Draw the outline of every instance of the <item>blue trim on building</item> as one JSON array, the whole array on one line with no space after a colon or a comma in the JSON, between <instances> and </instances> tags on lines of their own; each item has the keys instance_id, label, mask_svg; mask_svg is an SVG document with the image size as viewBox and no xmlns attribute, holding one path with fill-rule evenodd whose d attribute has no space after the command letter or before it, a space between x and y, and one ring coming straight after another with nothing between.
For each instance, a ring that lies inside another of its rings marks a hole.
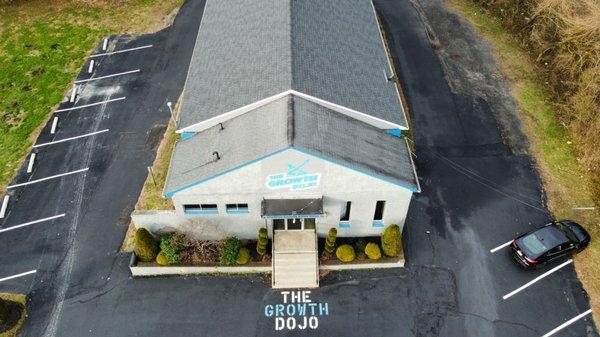
<instances>
[{"instance_id":1,"label":"blue trim on building","mask_svg":"<svg viewBox=\"0 0 600 337\"><path fill-rule=\"evenodd\" d=\"M374 220L372 224L372 227L375 228L383 228L384 226L384 225L383 221L379 220Z\"/></svg>"},{"instance_id":2,"label":"blue trim on building","mask_svg":"<svg viewBox=\"0 0 600 337\"><path fill-rule=\"evenodd\" d=\"M342 221L344 222L339 222L339 228L343 228L346 229L351 227L351 225L349 221Z\"/></svg>"},{"instance_id":3,"label":"blue trim on building","mask_svg":"<svg viewBox=\"0 0 600 337\"><path fill-rule=\"evenodd\" d=\"M233 168L224 171L218 174L181 187L172 191L166 192L164 194L165 197L172 197L176 193L203 183L210 180L237 170L249 165L259 162L269 157L276 155L289 149L290 147L288 146L267 155L248 162Z\"/></svg>"},{"instance_id":4,"label":"blue trim on building","mask_svg":"<svg viewBox=\"0 0 600 337\"><path fill-rule=\"evenodd\" d=\"M399 137L401 136L402 132L400 129L387 129L386 132L387 133L394 136Z\"/></svg>"},{"instance_id":5,"label":"blue trim on building","mask_svg":"<svg viewBox=\"0 0 600 337\"><path fill-rule=\"evenodd\" d=\"M196 132L189 132L185 131L187 132L182 132L181 135L181 140L186 140L196 135L198 133Z\"/></svg>"},{"instance_id":6,"label":"blue trim on building","mask_svg":"<svg viewBox=\"0 0 600 337\"><path fill-rule=\"evenodd\" d=\"M296 215L292 214L286 215L282 215L264 216L266 215L261 216L262 218L267 219L297 219L318 218L323 218L325 215L321 213L317 214L304 214L300 215L296 214Z\"/></svg>"},{"instance_id":7,"label":"blue trim on building","mask_svg":"<svg viewBox=\"0 0 600 337\"><path fill-rule=\"evenodd\" d=\"M419 192L418 188L409 186L407 184L385 177L378 175L373 174L365 170L354 167L329 158L312 152L299 147L292 147L291 149L326 161L349 169L366 175L386 182L406 189L412 192Z\"/></svg>"},{"instance_id":8,"label":"blue trim on building","mask_svg":"<svg viewBox=\"0 0 600 337\"><path fill-rule=\"evenodd\" d=\"M419 192L418 188L409 186L407 184L382 176L373 174L362 169L360 169L332 159L298 147L286 146L286 147L264 156L253 160L233 168L224 171L218 174L181 187L172 191L163 193L165 197L171 197L176 193L194 186L196 186L210 180L237 170L283 152L291 149L310 156L318 158L326 161L352 170L386 182L406 189L412 192Z\"/></svg>"},{"instance_id":9,"label":"blue trim on building","mask_svg":"<svg viewBox=\"0 0 600 337\"><path fill-rule=\"evenodd\" d=\"M237 210L226 210L227 215L228 214L232 214L236 215L241 214L248 214L249 212L249 210L248 209L242 210L244 209L239 209Z\"/></svg>"},{"instance_id":10,"label":"blue trim on building","mask_svg":"<svg viewBox=\"0 0 600 337\"><path fill-rule=\"evenodd\" d=\"M184 214L189 215L217 215L219 214L218 210L184 210Z\"/></svg>"}]
</instances>

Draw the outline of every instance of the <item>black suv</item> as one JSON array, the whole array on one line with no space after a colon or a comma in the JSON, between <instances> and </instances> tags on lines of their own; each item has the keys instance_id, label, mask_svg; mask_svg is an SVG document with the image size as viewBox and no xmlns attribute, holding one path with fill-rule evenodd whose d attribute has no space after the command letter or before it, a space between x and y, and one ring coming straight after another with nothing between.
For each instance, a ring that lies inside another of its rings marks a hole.
<instances>
[{"instance_id":1,"label":"black suv","mask_svg":"<svg viewBox=\"0 0 600 337\"><path fill-rule=\"evenodd\" d=\"M539 265L562 257L569 254L583 250L589 243L591 239L589 233L580 225L570 220L564 220L549 223L531 232L524 234L513 240L510 246L510 250L511 254L521 266L526 269L530 269Z\"/></svg>"}]
</instances>

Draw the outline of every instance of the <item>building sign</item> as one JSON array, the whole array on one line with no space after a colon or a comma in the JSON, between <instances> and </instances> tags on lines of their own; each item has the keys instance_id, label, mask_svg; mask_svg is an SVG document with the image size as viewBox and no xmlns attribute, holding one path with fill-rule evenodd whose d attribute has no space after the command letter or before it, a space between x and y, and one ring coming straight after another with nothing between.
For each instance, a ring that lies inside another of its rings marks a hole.
<instances>
[{"instance_id":1,"label":"building sign","mask_svg":"<svg viewBox=\"0 0 600 337\"><path fill-rule=\"evenodd\" d=\"M330 315L328 309L328 303L314 303L310 298L311 291L281 291L282 303L276 304L268 304L264 306L264 315L269 318L274 318L274 328L276 331L287 330L314 330L318 328L319 324L319 317Z\"/></svg>"},{"instance_id":2,"label":"building sign","mask_svg":"<svg viewBox=\"0 0 600 337\"><path fill-rule=\"evenodd\" d=\"M311 159L306 159L296 164L296 163L287 162L287 171L268 175L266 179L266 187L270 189L287 189L290 191L296 191L314 189L318 187L321 179L321 173L317 173L308 171L308 167Z\"/></svg>"}]
</instances>

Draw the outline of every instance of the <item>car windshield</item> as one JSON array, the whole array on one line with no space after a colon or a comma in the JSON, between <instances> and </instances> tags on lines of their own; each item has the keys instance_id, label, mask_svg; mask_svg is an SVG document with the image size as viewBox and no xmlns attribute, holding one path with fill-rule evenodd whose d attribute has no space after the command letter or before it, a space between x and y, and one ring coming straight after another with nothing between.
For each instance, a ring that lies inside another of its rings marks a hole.
<instances>
[{"instance_id":1,"label":"car windshield","mask_svg":"<svg viewBox=\"0 0 600 337\"><path fill-rule=\"evenodd\" d=\"M574 242L578 242L579 241L577 237L570 228L561 223L556 223L556 227L565 233L565 234L569 239L570 240Z\"/></svg>"},{"instance_id":2,"label":"car windshield","mask_svg":"<svg viewBox=\"0 0 600 337\"><path fill-rule=\"evenodd\" d=\"M540 238L533 233L522 238L520 246L525 253L532 258L536 258L549 249Z\"/></svg>"}]
</instances>

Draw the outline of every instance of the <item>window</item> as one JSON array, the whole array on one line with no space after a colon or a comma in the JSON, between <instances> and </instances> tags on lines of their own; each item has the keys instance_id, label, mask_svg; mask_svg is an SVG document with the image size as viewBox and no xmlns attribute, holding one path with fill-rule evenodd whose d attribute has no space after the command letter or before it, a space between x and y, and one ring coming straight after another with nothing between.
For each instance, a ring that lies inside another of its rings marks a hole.
<instances>
[{"instance_id":1,"label":"window","mask_svg":"<svg viewBox=\"0 0 600 337\"><path fill-rule=\"evenodd\" d=\"M273 222L273 226L274 230L285 230L285 220L283 219L274 219Z\"/></svg>"},{"instance_id":2,"label":"window","mask_svg":"<svg viewBox=\"0 0 600 337\"><path fill-rule=\"evenodd\" d=\"M248 204L244 203L242 204L226 204L226 213L231 214L240 214L247 213L249 212L248 208Z\"/></svg>"},{"instance_id":3,"label":"window","mask_svg":"<svg viewBox=\"0 0 600 337\"><path fill-rule=\"evenodd\" d=\"M349 201L347 201L344 208L344 205L340 216L340 221L344 222L348 222L350 217L351 206L351 202Z\"/></svg>"},{"instance_id":4,"label":"window","mask_svg":"<svg viewBox=\"0 0 600 337\"><path fill-rule=\"evenodd\" d=\"M383 215L385 207L385 201L377 201L373 220L376 221L382 221L383 219Z\"/></svg>"},{"instance_id":5,"label":"window","mask_svg":"<svg viewBox=\"0 0 600 337\"><path fill-rule=\"evenodd\" d=\"M302 230L302 220L300 219L287 219L287 230Z\"/></svg>"},{"instance_id":6,"label":"window","mask_svg":"<svg viewBox=\"0 0 600 337\"><path fill-rule=\"evenodd\" d=\"M218 209L216 204L187 204L183 205L184 209L184 213L189 214L218 214Z\"/></svg>"}]
</instances>

